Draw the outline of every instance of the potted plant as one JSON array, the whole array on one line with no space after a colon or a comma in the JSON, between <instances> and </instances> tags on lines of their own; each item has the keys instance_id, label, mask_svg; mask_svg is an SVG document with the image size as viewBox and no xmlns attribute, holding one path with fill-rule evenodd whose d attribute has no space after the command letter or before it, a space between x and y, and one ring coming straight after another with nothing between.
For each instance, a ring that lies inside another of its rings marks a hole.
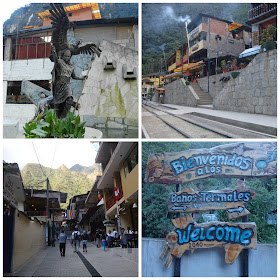
<instances>
[{"instance_id":1,"label":"potted plant","mask_svg":"<svg viewBox=\"0 0 280 280\"><path fill-rule=\"evenodd\" d=\"M240 63L240 68L243 69L247 66L246 65L245 63Z\"/></svg>"},{"instance_id":2,"label":"potted plant","mask_svg":"<svg viewBox=\"0 0 280 280\"><path fill-rule=\"evenodd\" d=\"M238 70L237 61L236 57L234 60L233 58L232 65L233 70Z\"/></svg>"},{"instance_id":3,"label":"potted plant","mask_svg":"<svg viewBox=\"0 0 280 280\"><path fill-rule=\"evenodd\" d=\"M221 66L223 70L223 73L226 73L228 70L228 66L225 60L222 60L221 62Z\"/></svg>"},{"instance_id":4,"label":"potted plant","mask_svg":"<svg viewBox=\"0 0 280 280\"><path fill-rule=\"evenodd\" d=\"M220 67L216 67L216 73L218 74L222 73L222 68Z\"/></svg>"},{"instance_id":5,"label":"potted plant","mask_svg":"<svg viewBox=\"0 0 280 280\"><path fill-rule=\"evenodd\" d=\"M190 85L190 80L189 82L187 78L185 81L186 86L187 85Z\"/></svg>"},{"instance_id":6,"label":"potted plant","mask_svg":"<svg viewBox=\"0 0 280 280\"><path fill-rule=\"evenodd\" d=\"M271 50L276 48L276 44L275 40L277 31L277 28L271 25L270 24L267 28L262 30L261 38L260 43L262 51L267 50Z\"/></svg>"},{"instance_id":7,"label":"potted plant","mask_svg":"<svg viewBox=\"0 0 280 280\"><path fill-rule=\"evenodd\" d=\"M228 71L231 71L232 69L232 62L233 61L229 60L227 62L228 67Z\"/></svg>"}]
</instances>

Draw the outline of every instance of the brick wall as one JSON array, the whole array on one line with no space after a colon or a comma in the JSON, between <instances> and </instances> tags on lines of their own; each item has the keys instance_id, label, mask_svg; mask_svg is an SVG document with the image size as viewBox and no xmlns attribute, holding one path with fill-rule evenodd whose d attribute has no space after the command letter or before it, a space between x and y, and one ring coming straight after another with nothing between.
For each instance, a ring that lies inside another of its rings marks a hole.
<instances>
[{"instance_id":1,"label":"brick wall","mask_svg":"<svg viewBox=\"0 0 280 280\"><path fill-rule=\"evenodd\" d=\"M227 23L211 18L210 19L210 31L211 33L215 33L223 36L227 36Z\"/></svg>"}]
</instances>

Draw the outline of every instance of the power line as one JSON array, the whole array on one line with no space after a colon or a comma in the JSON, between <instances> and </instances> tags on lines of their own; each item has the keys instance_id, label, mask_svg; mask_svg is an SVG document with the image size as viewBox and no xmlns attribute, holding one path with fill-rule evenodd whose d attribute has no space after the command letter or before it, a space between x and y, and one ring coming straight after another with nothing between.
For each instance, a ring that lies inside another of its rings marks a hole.
<instances>
[{"instance_id":1,"label":"power line","mask_svg":"<svg viewBox=\"0 0 280 280\"><path fill-rule=\"evenodd\" d=\"M33 148L34 151L38 161L40 167L43 175L44 175L45 178L46 176L44 172L41 164L36 150L34 142L32 142Z\"/></svg>"}]
</instances>

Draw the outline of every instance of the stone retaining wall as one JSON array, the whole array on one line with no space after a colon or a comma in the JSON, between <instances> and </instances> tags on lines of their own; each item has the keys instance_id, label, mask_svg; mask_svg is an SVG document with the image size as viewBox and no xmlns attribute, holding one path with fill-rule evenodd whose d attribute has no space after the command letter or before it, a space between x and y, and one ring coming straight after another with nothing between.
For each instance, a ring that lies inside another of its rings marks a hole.
<instances>
[{"instance_id":1,"label":"stone retaining wall","mask_svg":"<svg viewBox=\"0 0 280 280\"><path fill-rule=\"evenodd\" d=\"M164 103L168 104L183 105L192 107L196 107L197 105L197 101L192 93L188 87L185 83L184 79L181 78L166 85L165 88L165 92Z\"/></svg>"},{"instance_id":2,"label":"stone retaining wall","mask_svg":"<svg viewBox=\"0 0 280 280\"><path fill-rule=\"evenodd\" d=\"M214 109L227 111L231 111L247 113L252 113L276 116L277 112L277 49L266 52L260 53L249 63L245 69L239 70L240 74L236 79L233 79L230 72L214 76L210 76L209 84L210 94L213 98L213 103ZM208 91L208 77L205 77L198 80L199 85L204 91ZM219 80L223 77L227 77L230 76L230 81L225 82Z\"/></svg>"}]
</instances>

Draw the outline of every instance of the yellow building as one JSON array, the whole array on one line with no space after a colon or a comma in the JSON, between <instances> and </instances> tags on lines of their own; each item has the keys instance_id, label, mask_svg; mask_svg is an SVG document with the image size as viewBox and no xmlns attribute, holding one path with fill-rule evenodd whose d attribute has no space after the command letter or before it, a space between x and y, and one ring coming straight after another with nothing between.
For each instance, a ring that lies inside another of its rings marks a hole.
<instances>
[{"instance_id":1,"label":"yellow building","mask_svg":"<svg viewBox=\"0 0 280 280\"><path fill-rule=\"evenodd\" d=\"M165 73L163 72L159 72L155 73L152 73L144 75L142 75L142 95L144 95L144 96L149 93L149 92L151 88L153 92L159 85L163 85L163 78L165 75Z\"/></svg>"},{"instance_id":2,"label":"yellow building","mask_svg":"<svg viewBox=\"0 0 280 280\"><path fill-rule=\"evenodd\" d=\"M102 142L100 146L96 159L96 163L101 163L103 174L98 182L97 187L98 190L103 190L103 195L105 210L105 220L104 224L107 232L115 228L120 232L122 228L129 231L130 230L134 232L138 231L138 144L134 142Z\"/></svg>"}]
</instances>

